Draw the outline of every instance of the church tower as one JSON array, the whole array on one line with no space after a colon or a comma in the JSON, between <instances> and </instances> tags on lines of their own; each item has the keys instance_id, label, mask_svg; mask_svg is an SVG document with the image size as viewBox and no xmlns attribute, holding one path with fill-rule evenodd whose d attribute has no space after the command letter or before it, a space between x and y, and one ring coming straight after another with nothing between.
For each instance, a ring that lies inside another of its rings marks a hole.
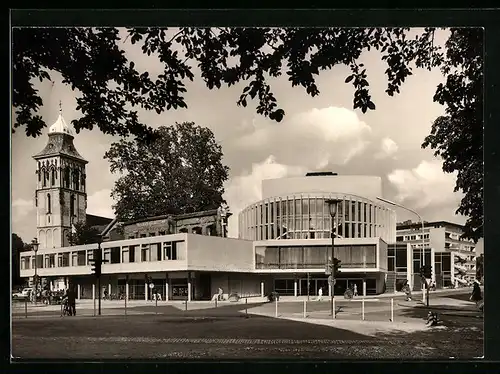
<instances>
[{"instance_id":1,"label":"church tower","mask_svg":"<svg viewBox=\"0 0 500 374\"><path fill-rule=\"evenodd\" d=\"M58 120L49 128L48 141L44 149L33 157L37 162L37 186L35 198L35 203L37 211L37 237L40 244L40 249L64 247L69 245L67 236L71 231L73 223L85 221L87 200L85 177L85 166L88 162L78 153L73 144L74 135L62 116L62 112L60 108Z\"/></svg>"}]
</instances>

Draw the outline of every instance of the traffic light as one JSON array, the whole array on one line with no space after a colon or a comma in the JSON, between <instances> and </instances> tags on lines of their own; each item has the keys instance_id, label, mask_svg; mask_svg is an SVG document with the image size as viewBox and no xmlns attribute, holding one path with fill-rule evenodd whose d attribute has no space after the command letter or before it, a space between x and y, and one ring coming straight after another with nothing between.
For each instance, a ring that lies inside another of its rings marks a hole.
<instances>
[{"instance_id":1,"label":"traffic light","mask_svg":"<svg viewBox=\"0 0 500 374\"><path fill-rule=\"evenodd\" d=\"M339 277L340 273L341 263L341 261L336 258L334 258L333 261L333 270L332 274L335 279Z\"/></svg>"},{"instance_id":2,"label":"traffic light","mask_svg":"<svg viewBox=\"0 0 500 374\"><path fill-rule=\"evenodd\" d=\"M102 257L102 251L99 249L94 249L93 254L92 264L91 271L98 279L101 275Z\"/></svg>"},{"instance_id":3,"label":"traffic light","mask_svg":"<svg viewBox=\"0 0 500 374\"><path fill-rule=\"evenodd\" d=\"M430 265L425 265L421 267L420 268L420 276L429 279L432 277L432 266Z\"/></svg>"}]
</instances>

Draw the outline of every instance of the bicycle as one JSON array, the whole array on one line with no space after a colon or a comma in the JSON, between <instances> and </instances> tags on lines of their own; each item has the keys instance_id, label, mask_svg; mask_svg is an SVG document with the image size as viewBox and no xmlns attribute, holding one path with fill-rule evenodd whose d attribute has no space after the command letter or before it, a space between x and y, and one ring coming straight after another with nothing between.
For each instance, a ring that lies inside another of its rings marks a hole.
<instances>
[{"instance_id":1,"label":"bicycle","mask_svg":"<svg viewBox=\"0 0 500 374\"><path fill-rule=\"evenodd\" d=\"M70 316L71 314L71 310L68 302L66 301L68 300L64 300L62 304L61 303L62 312L62 316Z\"/></svg>"}]
</instances>

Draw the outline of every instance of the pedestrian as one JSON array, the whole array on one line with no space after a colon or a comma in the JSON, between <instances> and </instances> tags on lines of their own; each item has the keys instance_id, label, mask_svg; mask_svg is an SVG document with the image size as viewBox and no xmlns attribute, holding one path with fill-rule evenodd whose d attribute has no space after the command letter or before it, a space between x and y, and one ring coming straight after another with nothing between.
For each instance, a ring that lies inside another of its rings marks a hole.
<instances>
[{"instance_id":1,"label":"pedestrian","mask_svg":"<svg viewBox=\"0 0 500 374\"><path fill-rule=\"evenodd\" d=\"M322 300L323 291L321 286L318 291L318 296L317 300L320 301Z\"/></svg>"},{"instance_id":2,"label":"pedestrian","mask_svg":"<svg viewBox=\"0 0 500 374\"><path fill-rule=\"evenodd\" d=\"M69 315L71 316L75 316L76 314L76 293L73 286L69 286L67 290L66 295L69 308Z\"/></svg>"},{"instance_id":3,"label":"pedestrian","mask_svg":"<svg viewBox=\"0 0 500 374\"><path fill-rule=\"evenodd\" d=\"M218 289L218 296L217 296L219 301L222 301L223 299L223 290L220 286Z\"/></svg>"},{"instance_id":4,"label":"pedestrian","mask_svg":"<svg viewBox=\"0 0 500 374\"><path fill-rule=\"evenodd\" d=\"M480 288L479 283L476 279L473 284L473 289L470 298L470 300L476 303L477 305L482 299L482 293Z\"/></svg>"},{"instance_id":5,"label":"pedestrian","mask_svg":"<svg viewBox=\"0 0 500 374\"><path fill-rule=\"evenodd\" d=\"M353 289L353 294L354 296L358 296L358 293L357 286L355 283Z\"/></svg>"}]
</instances>

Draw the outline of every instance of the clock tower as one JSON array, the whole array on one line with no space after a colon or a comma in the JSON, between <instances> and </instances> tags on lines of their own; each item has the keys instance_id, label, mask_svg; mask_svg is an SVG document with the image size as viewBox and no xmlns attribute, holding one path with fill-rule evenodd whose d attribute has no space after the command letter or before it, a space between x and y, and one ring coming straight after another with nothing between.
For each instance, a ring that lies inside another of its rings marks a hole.
<instances>
[{"instance_id":1,"label":"clock tower","mask_svg":"<svg viewBox=\"0 0 500 374\"><path fill-rule=\"evenodd\" d=\"M67 125L62 115L62 110L60 109L57 121L49 128L48 141L44 149L33 157L37 162L37 186L35 194L35 203L37 211L37 237L41 249L64 247L69 245L67 235L71 232L73 223L84 222L86 218L86 180L85 167L88 162L76 150L73 143L74 136L71 130Z\"/></svg>"}]
</instances>

